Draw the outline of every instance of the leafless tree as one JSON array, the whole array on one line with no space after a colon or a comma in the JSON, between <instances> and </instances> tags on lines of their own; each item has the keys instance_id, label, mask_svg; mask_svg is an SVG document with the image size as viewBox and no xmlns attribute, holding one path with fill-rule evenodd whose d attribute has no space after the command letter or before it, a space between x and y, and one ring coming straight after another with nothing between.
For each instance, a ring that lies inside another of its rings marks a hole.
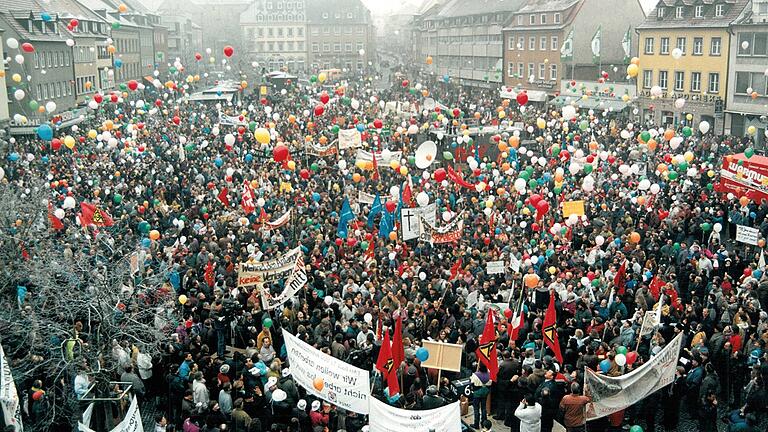
<instances>
[{"instance_id":1,"label":"leafless tree","mask_svg":"<svg viewBox=\"0 0 768 432\"><path fill-rule=\"evenodd\" d=\"M159 294L163 283L161 274L140 279L131 272L131 254L115 244L115 238L121 235L123 241L132 237L119 224L99 231L78 226L70 214L68 227L57 232L50 226L48 204L49 191L45 182L28 188L8 183L0 185L0 336L21 397L35 379L42 379L47 385L46 399L49 406L44 417L24 426L26 430L51 430L52 425L76 421L83 407L73 391L73 378L85 370L98 387L107 388L106 383L119 377L122 371L113 351L113 343L135 346L149 355L156 354L166 335L156 319L156 311L173 301Z\"/></svg>"}]
</instances>

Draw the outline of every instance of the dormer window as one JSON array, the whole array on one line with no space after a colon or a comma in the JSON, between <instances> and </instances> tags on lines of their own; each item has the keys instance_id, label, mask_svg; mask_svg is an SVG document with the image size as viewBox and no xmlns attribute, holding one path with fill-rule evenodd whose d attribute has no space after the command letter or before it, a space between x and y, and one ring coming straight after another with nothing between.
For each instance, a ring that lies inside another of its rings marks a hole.
<instances>
[{"instance_id":1,"label":"dormer window","mask_svg":"<svg viewBox=\"0 0 768 432\"><path fill-rule=\"evenodd\" d=\"M702 18L703 16L703 5L699 5L695 6L695 12L694 17L697 18Z\"/></svg>"},{"instance_id":2,"label":"dormer window","mask_svg":"<svg viewBox=\"0 0 768 432\"><path fill-rule=\"evenodd\" d=\"M665 13L665 8L663 7L659 7L657 10L657 18L663 18Z\"/></svg>"},{"instance_id":3,"label":"dormer window","mask_svg":"<svg viewBox=\"0 0 768 432\"><path fill-rule=\"evenodd\" d=\"M718 17L722 17L724 14L724 5L720 4L717 4L715 7L715 16Z\"/></svg>"},{"instance_id":4,"label":"dormer window","mask_svg":"<svg viewBox=\"0 0 768 432\"><path fill-rule=\"evenodd\" d=\"M678 6L675 10L675 17L676 19L680 19L683 18L683 12L684 8L682 6Z\"/></svg>"}]
</instances>

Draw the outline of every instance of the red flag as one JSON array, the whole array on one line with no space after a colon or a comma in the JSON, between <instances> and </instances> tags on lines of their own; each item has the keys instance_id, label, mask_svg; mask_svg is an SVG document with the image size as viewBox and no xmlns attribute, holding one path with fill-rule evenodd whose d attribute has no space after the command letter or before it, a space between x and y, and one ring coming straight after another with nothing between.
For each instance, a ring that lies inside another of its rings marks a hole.
<instances>
[{"instance_id":1,"label":"red flag","mask_svg":"<svg viewBox=\"0 0 768 432\"><path fill-rule=\"evenodd\" d=\"M404 352L404 348L402 338L402 316L400 316L395 323L395 328L392 343L392 355L396 370L400 366L405 359ZM401 314L405 312L402 309Z\"/></svg>"},{"instance_id":2,"label":"red flag","mask_svg":"<svg viewBox=\"0 0 768 432\"><path fill-rule=\"evenodd\" d=\"M224 186L217 196L218 200L226 207L229 207L230 203L229 204L228 194L229 190L225 187Z\"/></svg>"},{"instance_id":3,"label":"red flag","mask_svg":"<svg viewBox=\"0 0 768 432\"><path fill-rule=\"evenodd\" d=\"M113 219L104 211L94 205L83 202L81 204L81 224L84 226L90 225L110 227L114 225Z\"/></svg>"},{"instance_id":4,"label":"red flag","mask_svg":"<svg viewBox=\"0 0 768 432\"><path fill-rule=\"evenodd\" d=\"M55 230L60 230L64 228L64 225L59 218L54 215L53 205L49 200L48 207L48 217L51 224L51 227Z\"/></svg>"},{"instance_id":5,"label":"red flag","mask_svg":"<svg viewBox=\"0 0 768 432\"><path fill-rule=\"evenodd\" d=\"M241 205L246 215L248 215L254 212L256 207L255 202L255 195L253 191L250 187L247 182L244 182L243 187L243 193L241 203Z\"/></svg>"},{"instance_id":6,"label":"red flag","mask_svg":"<svg viewBox=\"0 0 768 432\"><path fill-rule=\"evenodd\" d=\"M543 324L542 331L543 337L546 344L554 353L560 364L563 364L563 359L560 348L557 332L557 322L555 306L555 300L554 293L550 293L550 301Z\"/></svg>"},{"instance_id":7,"label":"red flag","mask_svg":"<svg viewBox=\"0 0 768 432\"><path fill-rule=\"evenodd\" d=\"M657 276L654 276L649 286L650 291L655 300L659 301L658 300L660 296L661 290L666 284L664 281Z\"/></svg>"},{"instance_id":8,"label":"red flag","mask_svg":"<svg viewBox=\"0 0 768 432\"><path fill-rule=\"evenodd\" d=\"M260 215L259 217L262 224L264 224L267 219L268 216L265 211L263 207L262 207L260 211Z\"/></svg>"},{"instance_id":9,"label":"red flag","mask_svg":"<svg viewBox=\"0 0 768 432\"><path fill-rule=\"evenodd\" d=\"M372 154L373 173L372 178L374 180L378 180L379 178L379 174L378 165L376 157L376 152L374 151L370 153Z\"/></svg>"},{"instance_id":10,"label":"red flag","mask_svg":"<svg viewBox=\"0 0 768 432\"><path fill-rule=\"evenodd\" d=\"M384 335L384 339L381 346L376 364L376 368L382 373L383 377L386 381L389 389L389 397L393 396L400 391L395 365L391 350L389 332L387 331Z\"/></svg>"},{"instance_id":11,"label":"red flag","mask_svg":"<svg viewBox=\"0 0 768 432\"><path fill-rule=\"evenodd\" d=\"M215 284L214 269L213 262L209 261L206 266L205 273L204 275L206 283L208 284L209 288L213 288L214 284Z\"/></svg>"},{"instance_id":12,"label":"red flag","mask_svg":"<svg viewBox=\"0 0 768 432\"><path fill-rule=\"evenodd\" d=\"M450 269L451 278L450 279L451 281L455 279L458 275L463 263L461 256L456 262Z\"/></svg>"},{"instance_id":13,"label":"red flag","mask_svg":"<svg viewBox=\"0 0 768 432\"><path fill-rule=\"evenodd\" d=\"M525 315L524 311L520 310L521 311L516 311L509 323L508 330L510 341L516 341L519 336L519 332L523 327L525 319Z\"/></svg>"},{"instance_id":14,"label":"red flag","mask_svg":"<svg viewBox=\"0 0 768 432\"><path fill-rule=\"evenodd\" d=\"M478 347L476 350L477 357L481 362L487 366L492 380L496 381L498 371L497 338L496 330L494 326L493 310L489 309L483 333L480 338Z\"/></svg>"},{"instance_id":15,"label":"red flag","mask_svg":"<svg viewBox=\"0 0 768 432\"><path fill-rule=\"evenodd\" d=\"M620 267L617 272L614 278L614 285L616 288L619 295L624 295L627 279L626 272L627 260L625 259Z\"/></svg>"},{"instance_id":16,"label":"red flag","mask_svg":"<svg viewBox=\"0 0 768 432\"><path fill-rule=\"evenodd\" d=\"M409 208L413 207L413 201L411 188L409 182L406 182L402 194L403 205L409 207Z\"/></svg>"},{"instance_id":17,"label":"red flag","mask_svg":"<svg viewBox=\"0 0 768 432\"><path fill-rule=\"evenodd\" d=\"M379 312L376 325L375 337L376 341L382 340L382 321L383 313Z\"/></svg>"}]
</instances>

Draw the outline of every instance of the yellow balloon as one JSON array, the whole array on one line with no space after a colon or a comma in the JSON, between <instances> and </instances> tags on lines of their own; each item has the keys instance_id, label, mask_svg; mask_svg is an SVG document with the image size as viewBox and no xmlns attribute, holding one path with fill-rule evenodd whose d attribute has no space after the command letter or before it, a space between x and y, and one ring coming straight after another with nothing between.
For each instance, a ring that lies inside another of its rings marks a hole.
<instances>
[{"instance_id":1,"label":"yellow balloon","mask_svg":"<svg viewBox=\"0 0 768 432\"><path fill-rule=\"evenodd\" d=\"M88 136L89 138L94 139L96 138L98 134L97 134L96 130L91 129L90 131L89 129Z\"/></svg>"},{"instance_id":2,"label":"yellow balloon","mask_svg":"<svg viewBox=\"0 0 768 432\"><path fill-rule=\"evenodd\" d=\"M694 154L691 152L689 151L684 153L684 158L689 164L694 158Z\"/></svg>"},{"instance_id":3,"label":"yellow balloon","mask_svg":"<svg viewBox=\"0 0 768 432\"><path fill-rule=\"evenodd\" d=\"M505 111L500 111L498 112L498 116L500 119L504 119L506 116L506 115Z\"/></svg>"},{"instance_id":4,"label":"yellow balloon","mask_svg":"<svg viewBox=\"0 0 768 432\"><path fill-rule=\"evenodd\" d=\"M72 149L75 147L75 143L76 143L75 139L71 136L67 135L64 139L64 143L67 148L71 150Z\"/></svg>"},{"instance_id":5,"label":"yellow balloon","mask_svg":"<svg viewBox=\"0 0 768 432\"><path fill-rule=\"evenodd\" d=\"M287 162L287 165L288 169L292 171L295 170L296 166L296 165L295 161L291 160Z\"/></svg>"},{"instance_id":6,"label":"yellow balloon","mask_svg":"<svg viewBox=\"0 0 768 432\"><path fill-rule=\"evenodd\" d=\"M637 77L639 70L639 68L637 64L631 63L633 64L628 65L627 70L627 75L632 78L633 78Z\"/></svg>"},{"instance_id":7,"label":"yellow balloon","mask_svg":"<svg viewBox=\"0 0 768 432\"><path fill-rule=\"evenodd\" d=\"M395 160L391 160L389 164L390 168L394 170L399 170L400 166L399 161Z\"/></svg>"},{"instance_id":8,"label":"yellow balloon","mask_svg":"<svg viewBox=\"0 0 768 432\"><path fill-rule=\"evenodd\" d=\"M689 113L689 114L686 115L686 118L688 121L692 121L693 117L693 115Z\"/></svg>"},{"instance_id":9,"label":"yellow balloon","mask_svg":"<svg viewBox=\"0 0 768 432\"><path fill-rule=\"evenodd\" d=\"M108 119L104 122L103 126L105 130L112 130L114 126L114 125L113 121Z\"/></svg>"},{"instance_id":10,"label":"yellow balloon","mask_svg":"<svg viewBox=\"0 0 768 432\"><path fill-rule=\"evenodd\" d=\"M756 133L756 127L754 126L749 126L747 130L748 134L753 135L757 134Z\"/></svg>"},{"instance_id":11,"label":"yellow balloon","mask_svg":"<svg viewBox=\"0 0 768 432\"><path fill-rule=\"evenodd\" d=\"M12 80L17 83L20 83L22 79L21 75L17 73L16 73L11 76Z\"/></svg>"},{"instance_id":12,"label":"yellow balloon","mask_svg":"<svg viewBox=\"0 0 768 432\"><path fill-rule=\"evenodd\" d=\"M241 83L241 87L243 88L247 88L248 84L247 81L243 80Z\"/></svg>"},{"instance_id":13,"label":"yellow balloon","mask_svg":"<svg viewBox=\"0 0 768 432\"><path fill-rule=\"evenodd\" d=\"M178 299L180 304L185 305L188 300L187 296L183 294L178 297Z\"/></svg>"},{"instance_id":14,"label":"yellow balloon","mask_svg":"<svg viewBox=\"0 0 768 432\"><path fill-rule=\"evenodd\" d=\"M622 97L623 102L625 102L625 103L629 101L630 100L630 96L628 94L624 94Z\"/></svg>"},{"instance_id":15,"label":"yellow balloon","mask_svg":"<svg viewBox=\"0 0 768 432\"><path fill-rule=\"evenodd\" d=\"M400 170L400 174L404 176L408 174L408 168L404 166L401 166L399 172Z\"/></svg>"},{"instance_id":16,"label":"yellow balloon","mask_svg":"<svg viewBox=\"0 0 768 432\"><path fill-rule=\"evenodd\" d=\"M259 128L255 130L254 135L257 141L262 144L268 144L270 141L270 134L268 130L264 128Z\"/></svg>"},{"instance_id":17,"label":"yellow balloon","mask_svg":"<svg viewBox=\"0 0 768 432\"><path fill-rule=\"evenodd\" d=\"M318 76L318 80L320 83L324 83L327 79L327 75L325 72L321 72Z\"/></svg>"},{"instance_id":18,"label":"yellow balloon","mask_svg":"<svg viewBox=\"0 0 768 432\"><path fill-rule=\"evenodd\" d=\"M545 129L546 125L546 121L542 118L538 118L536 122L538 128L541 129Z\"/></svg>"}]
</instances>

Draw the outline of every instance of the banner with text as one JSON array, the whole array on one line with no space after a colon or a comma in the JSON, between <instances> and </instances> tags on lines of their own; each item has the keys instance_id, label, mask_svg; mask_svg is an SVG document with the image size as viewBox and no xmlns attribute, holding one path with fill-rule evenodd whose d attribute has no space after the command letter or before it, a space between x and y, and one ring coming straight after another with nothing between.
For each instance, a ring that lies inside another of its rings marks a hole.
<instances>
[{"instance_id":1,"label":"banner with text","mask_svg":"<svg viewBox=\"0 0 768 432\"><path fill-rule=\"evenodd\" d=\"M260 225L259 229L263 230L268 231L274 230L282 227L287 224L291 220L292 214L292 210L288 210L288 211L274 221L270 222L266 222Z\"/></svg>"},{"instance_id":2,"label":"banner with text","mask_svg":"<svg viewBox=\"0 0 768 432\"><path fill-rule=\"evenodd\" d=\"M13 377L10 365L6 360L4 350L0 344L0 401L6 426L13 426L16 432L23 432L23 427L19 398Z\"/></svg>"},{"instance_id":3,"label":"banner with text","mask_svg":"<svg viewBox=\"0 0 768 432\"><path fill-rule=\"evenodd\" d=\"M757 245L760 236L759 229L749 227L741 225L737 225L736 236L736 241L752 245Z\"/></svg>"},{"instance_id":4,"label":"banner with text","mask_svg":"<svg viewBox=\"0 0 768 432\"><path fill-rule=\"evenodd\" d=\"M285 331L283 333L291 374L296 382L305 389L308 393L347 410L362 414L368 414L371 397L369 383L369 372L326 354L305 343L295 336Z\"/></svg>"},{"instance_id":5,"label":"banner with text","mask_svg":"<svg viewBox=\"0 0 768 432\"><path fill-rule=\"evenodd\" d=\"M326 145L322 145L318 143L308 142L305 147L305 150L307 154L315 156L320 157L330 156L338 153L338 150L334 142Z\"/></svg>"},{"instance_id":6,"label":"banner with text","mask_svg":"<svg viewBox=\"0 0 768 432\"><path fill-rule=\"evenodd\" d=\"M433 244L449 243L458 241L461 237L463 232L464 218L464 213L462 212L451 220L448 224L440 227L435 227L435 221L430 221L426 219L420 219L420 240L432 243Z\"/></svg>"},{"instance_id":7,"label":"banner with text","mask_svg":"<svg viewBox=\"0 0 768 432\"><path fill-rule=\"evenodd\" d=\"M369 432L391 432L414 431L461 432L460 401L439 408L428 410L406 410L394 407L375 399L371 399Z\"/></svg>"},{"instance_id":8,"label":"banner with text","mask_svg":"<svg viewBox=\"0 0 768 432\"><path fill-rule=\"evenodd\" d=\"M114 428L109 432L144 432L143 424L136 397L134 396L124 419ZM78 430L81 432L94 432L94 430L90 428L90 424L93 410L93 404L90 404L88 408L83 414L83 421L78 423Z\"/></svg>"},{"instance_id":9,"label":"banner with text","mask_svg":"<svg viewBox=\"0 0 768 432\"><path fill-rule=\"evenodd\" d=\"M436 203L432 203L426 206L411 208L402 208L401 212L403 239L404 241L417 238L422 234L422 228L421 219L427 220L433 227L436 222Z\"/></svg>"},{"instance_id":10,"label":"banner with text","mask_svg":"<svg viewBox=\"0 0 768 432\"><path fill-rule=\"evenodd\" d=\"M402 155L402 151L396 151L394 152L386 150L381 152L376 152L375 156L378 165L383 166L388 166L392 160L400 161ZM361 149L358 149L356 156L356 164L359 162L372 162L374 157L372 153Z\"/></svg>"},{"instance_id":11,"label":"banner with text","mask_svg":"<svg viewBox=\"0 0 768 432\"><path fill-rule=\"evenodd\" d=\"M307 283L308 279L304 264L303 256L300 254L297 258L292 272L285 284L283 291L277 296L271 296L266 289L261 289L262 301L262 306L264 309L271 310L279 307L299 292L304 286Z\"/></svg>"},{"instance_id":12,"label":"banner with text","mask_svg":"<svg viewBox=\"0 0 768 432\"><path fill-rule=\"evenodd\" d=\"M257 262L240 263L238 273L238 287L259 286L266 282L277 280L283 277L288 273L293 271L296 259L301 253L300 248L295 248L282 256L269 261Z\"/></svg>"},{"instance_id":13,"label":"banner with text","mask_svg":"<svg viewBox=\"0 0 768 432\"><path fill-rule=\"evenodd\" d=\"M357 148L362 146L361 133L357 129L353 128L351 129L339 130L338 135L338 148L341 150L349 148Z\"/></svg>"},{"instance_id":14,"label":"banner with text","mask_svg":"<svg viewBox=\"0 0 768 432\"><path fill-rule=\"evenodd\" d=\"M586 367L585 386L585 395L590 396L592 400L586 407L586 420L598 419L624 409L649 396L656 391L672 383L674 379L682 342L682 334L680 334L646 363L628 374L616 377L600 375Z\"/></svg>"}]
</instances>

